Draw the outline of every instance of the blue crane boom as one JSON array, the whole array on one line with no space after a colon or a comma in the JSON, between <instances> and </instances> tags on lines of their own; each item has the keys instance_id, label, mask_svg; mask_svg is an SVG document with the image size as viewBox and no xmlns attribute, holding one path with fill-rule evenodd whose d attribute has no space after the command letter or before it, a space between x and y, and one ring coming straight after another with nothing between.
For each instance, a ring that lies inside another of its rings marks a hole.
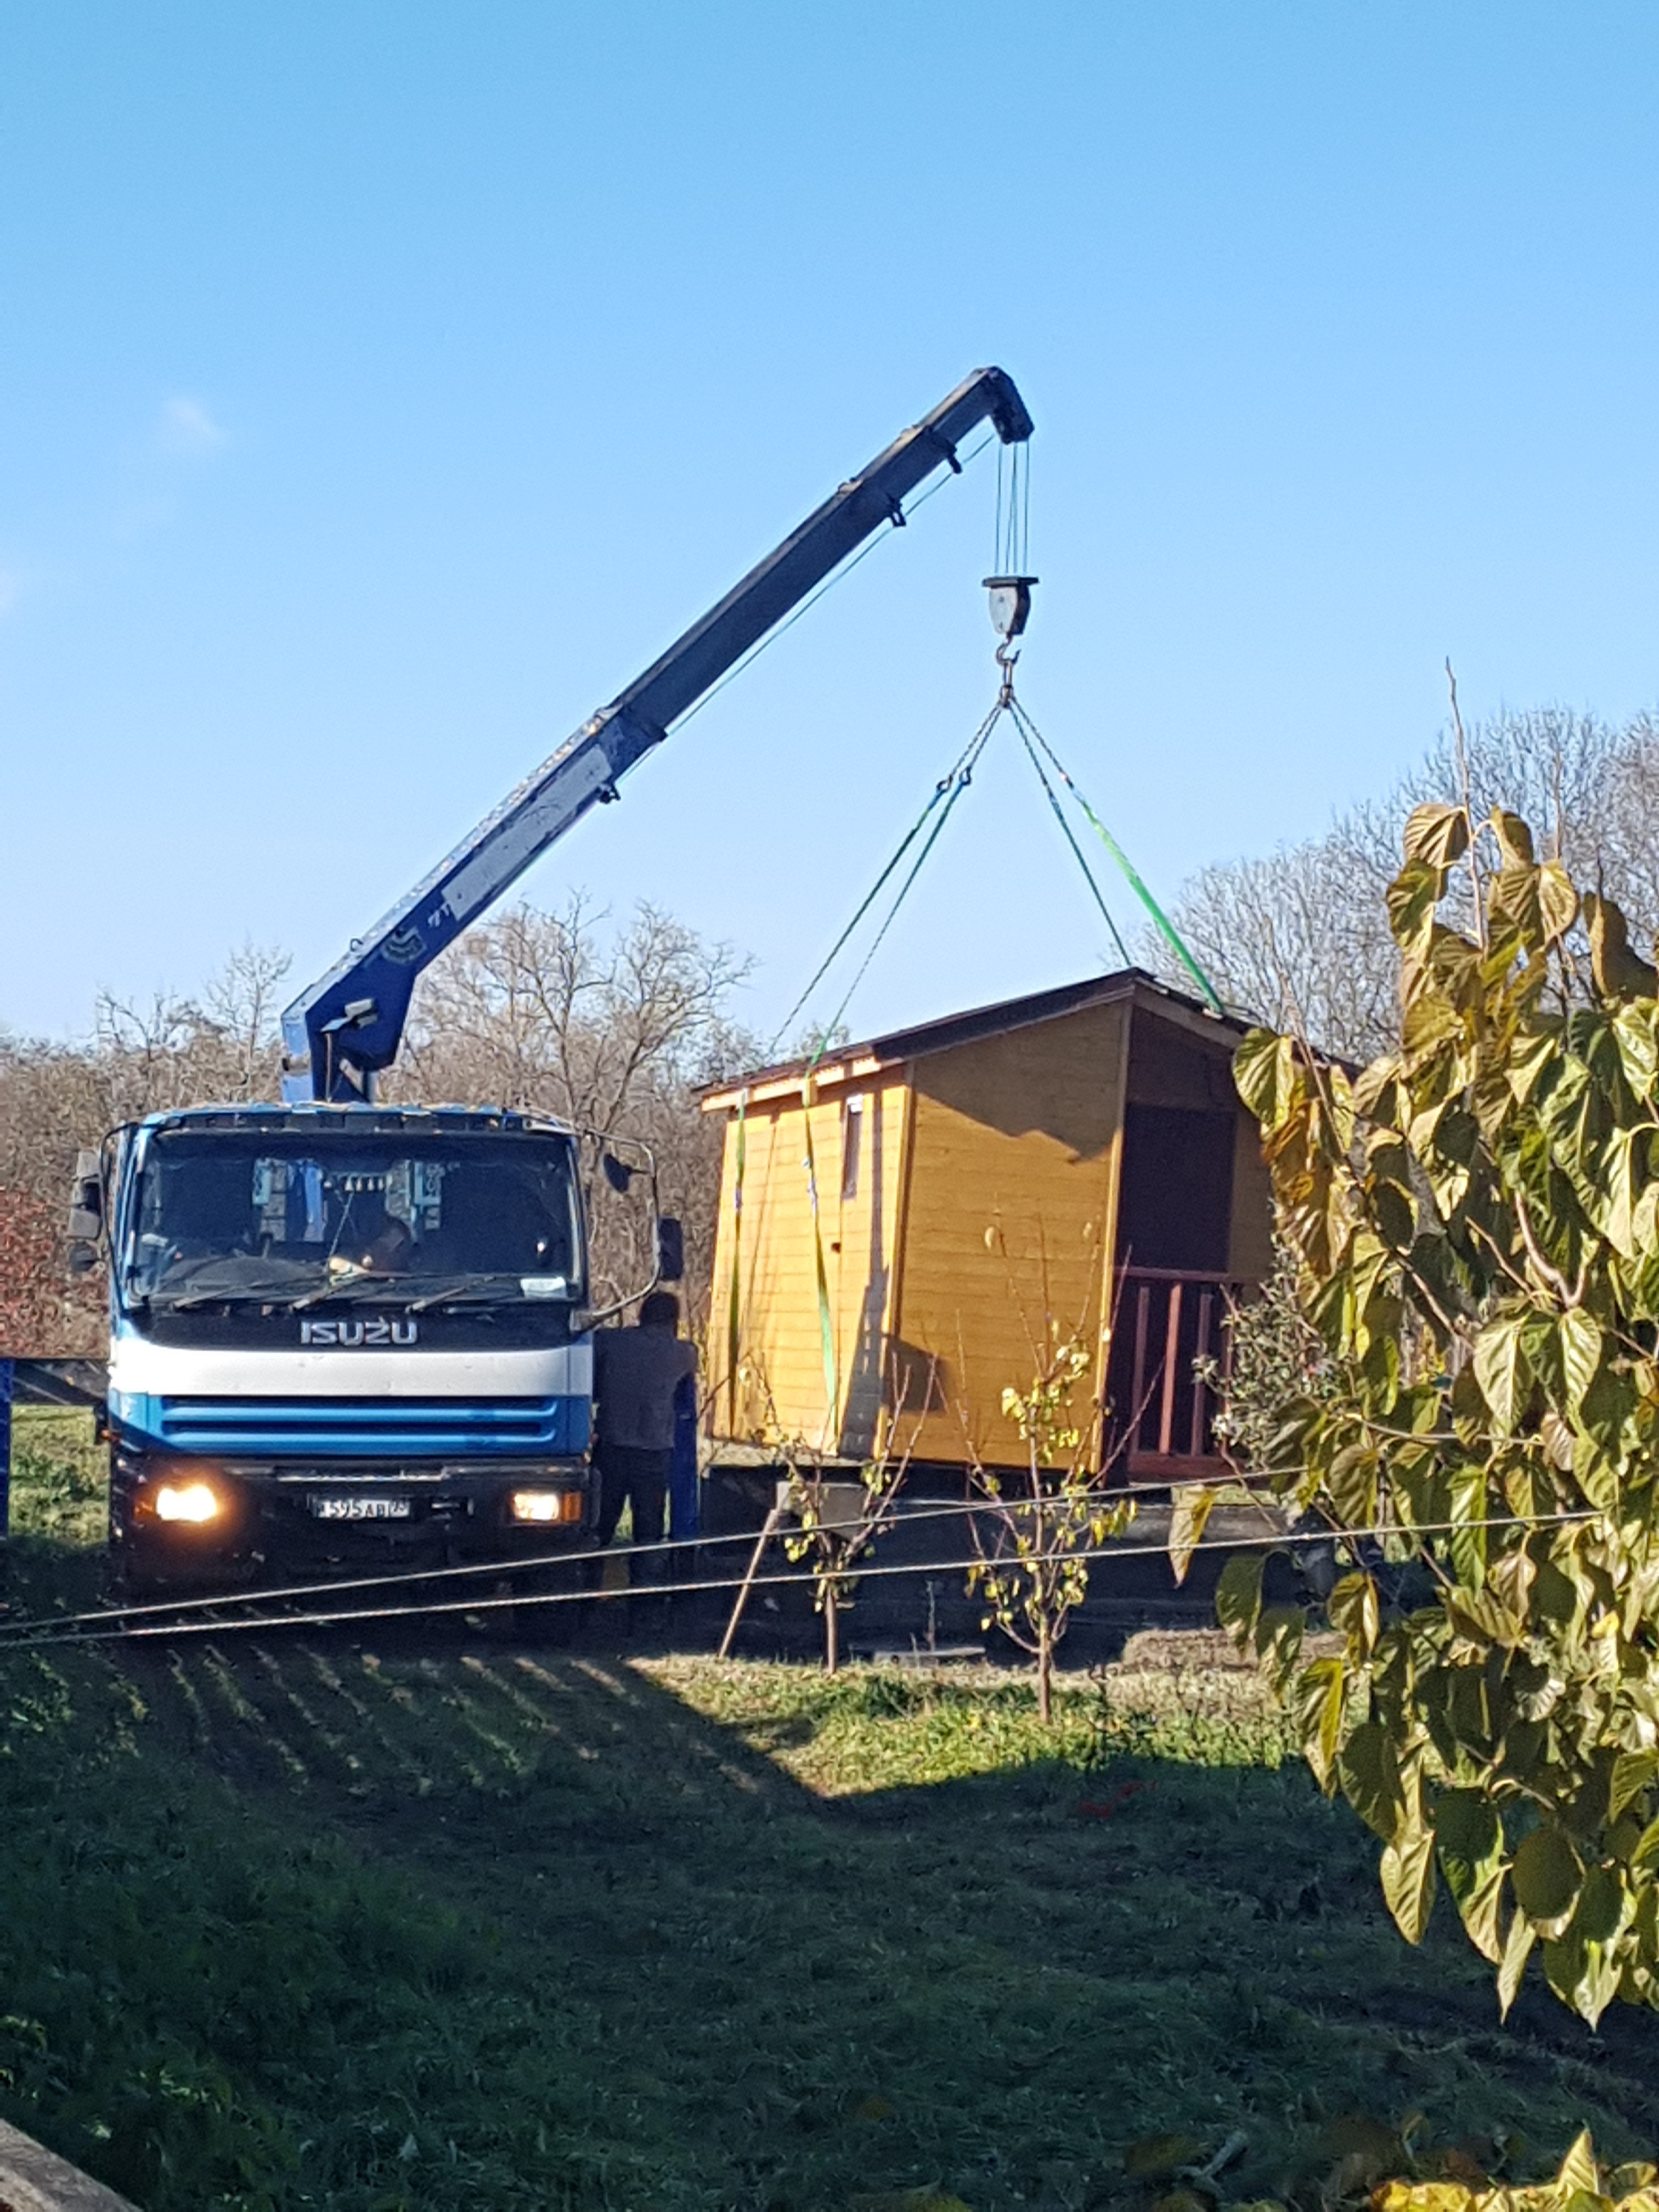
<instances>
[{"instance_id":1,"label":"blue crane boom","mask_svg":"<svg viewBox=\"0 0 1659 2212\"><path fill-rule=\"evenodd\" d=\"M620 777L665 737L670 727L863 542L885 525L902 523L904 498L942 466L960 472L957 447L988 416L1005 444L1024 443L1034 424L1012 380L994 366L976 372L839 489L611 702L592 716L284 1013L285 1097L291 1102L372 1100L376 1074L395 1060L417 976L594 805L614 799Z\"/></svg>"}]
</instances>

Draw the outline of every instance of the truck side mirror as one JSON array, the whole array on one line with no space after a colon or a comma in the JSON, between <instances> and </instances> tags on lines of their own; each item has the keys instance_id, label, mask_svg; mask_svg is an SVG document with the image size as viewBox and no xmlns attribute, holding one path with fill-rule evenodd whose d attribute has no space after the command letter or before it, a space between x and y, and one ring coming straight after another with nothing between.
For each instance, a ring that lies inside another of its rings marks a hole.
<instances>
[{"instance_id":1,"label":"truck side mirror","mask_svg":"<svg viewBox=\"0 0 1659 2212\"><path fill-rule=\"evenodd\" d=\"M76 1237L70 1243L67 1258L68 1270L73 1275L82 1275L92 1272L98 1265L99 1255L96 1243L82 1237Z\"/></svg>"},{"instance_id":2,"label":"truck side mirror","mask_svg":"<svg viewBox=\"0 0 1659 2212\"><path fill-rule=\"evenodd\" d=\"M94 1242L102 1226L102 1183L100 1156L96 1152L82 1149L77 1152L71 1194L68 1229L70 1238L78 1242Z\"/></svg>"},{"instance_id":3,"label":"truck side mirror","mask_svg":"<svg viewBox=\"0 0 1659 2212\"><path fill-rule=\"evenodd\" d=\"M684 1269L683 1224L677 1217L659 1217L656 1230L658 1279L665 1282L678 1282L684 1279Z\"/></svg>"}]
</instances>

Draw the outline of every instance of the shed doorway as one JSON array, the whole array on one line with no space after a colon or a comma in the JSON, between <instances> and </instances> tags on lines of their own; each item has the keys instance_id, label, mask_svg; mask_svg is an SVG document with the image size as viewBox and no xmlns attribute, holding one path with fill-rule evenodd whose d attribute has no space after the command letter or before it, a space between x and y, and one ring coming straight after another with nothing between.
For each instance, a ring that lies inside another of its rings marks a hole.
<instances>
[{"instance_id":1,"label":"shed doorway","mask_svg":"<svg viewBox=\"0 0 1659 2212\"><path fill-rule=\"evenodd\" d=\"M1237 1117L1233 1113L1130 1103L1126 1111L1120 1193L1115 1311L1107 1388L1109 1448L1116 1475L1150 1480L1213 1471L1215 1397L1194 1376L1194 1362L1224 1357Z\"/></svg>"},{"instance_id":2,"label":"shed doorway","mask_svg":"<svg viewBox=\"0 0 1659 2212\"><path fill-rule=\"evenodd\" d=\"M1228 1266L1237 1116L1232 1113L1130 1104L1126 1110L1117 1244L1120 1266L1222 1274Z\"/></svg>"}]
</instances>

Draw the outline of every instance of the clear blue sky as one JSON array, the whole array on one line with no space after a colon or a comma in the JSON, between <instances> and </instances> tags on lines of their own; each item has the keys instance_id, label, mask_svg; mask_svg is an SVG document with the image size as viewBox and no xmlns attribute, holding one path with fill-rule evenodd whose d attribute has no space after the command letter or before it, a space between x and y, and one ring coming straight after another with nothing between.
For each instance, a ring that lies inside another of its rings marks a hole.
<instances>
[{"instance_id":1,"label":"clear blue sky","mask_svg":"<svg viewBox=\"0 0 1659 2212\"><path fill-rule=\"evenodd\" d=\"M1161 893L1199 863L1300 837L1410 760L1441 726L1448 652L1472 711L1555 701L1620 716L1653 701L1659 552L1659 9L1644 5L1142 0L1140 4L562 4L368 0L259 9L194 0L0 1L0 1024L48 1035L83 1030L96 988L191 988L240 939L287 945L303 982L836 483L980 362L1004 362L1035 412L1031 555L1042 581L1021 676L1027 704ZM946 489L526 880L544 902L577 882L620 910L644 896L763 957L744 1012L762 1030L777 1018L991 696L989 459ZM1004 742L853 1011L862 1029L1087 973L1106 950L1035 787Z\"/></svg>"}]
</instances>

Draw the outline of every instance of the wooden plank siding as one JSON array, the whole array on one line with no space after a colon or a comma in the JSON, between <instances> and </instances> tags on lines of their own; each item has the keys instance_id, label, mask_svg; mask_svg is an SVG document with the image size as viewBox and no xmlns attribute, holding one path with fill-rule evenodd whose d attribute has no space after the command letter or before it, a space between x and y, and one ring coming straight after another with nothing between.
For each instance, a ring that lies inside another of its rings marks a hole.
<instances>
[{"instance_id":1,"label":"wooden plank siding","mask_svg":"<svg viewBox=\"0 0 1659 2212\"><path fill-rule=\"evenodd\" d=\"M908 1097L902 1073L817 1092L805 1115L799 1094L750 1106L743 1117L744 1175L738 1193L739 1115L728 1112L713 1281L708 1371L714 1385L711 1425L723 1437L772 1442L788 1437L817 1449L863 1456L876 1446L883 1398L884 1350L890 1328ZM809 1127L831 1326L833 1389L827 1389L817 1283L817 1250L806 1163ZM734 1250L738 1256L739 1349L734 1374L728 1351Z\"/></svg>"},{"instance_id":2,"label":"wooden plank siding","mask_svg":"<svg viewBox=\"0 0 1659 2212\"><path fill-rule=\"evenodd\" d=\"M902 1277L894 1325L895 1352L911 1382L902 1426L921 1459L962 1460L967 1440L990 1463L1006 1463L1018 1455L1018 1437L1000 1407L1004 1388L1029 1386L1049 1317L1065 1334L1079 1328L1093 1344L1101 1339L1103 1256L1110 1249L1116 1152L1121 1133L1127 1002L1100 1006L1042 1024L967 1043L916 1061Z\"/></svg>"},{"instance_id":3,"label":"wooden plank siding","mask_svg":"<svg viewBox=\"0 0 1659 2212\"><path fill-rule=\"evenodd\" d=\"M890 1431L922 1462L960 1463L972 1448L990 1465L1018 1464L1018 1435L1000 1409L1003 1389L1030 1385L1046 1329L1081 1330L1096 1352L1095 1402L1109 1401L1119 1475L1168 1480L1212 1467L1213 1394L1200 1395L1189 1373L1194 1356L1220 1352L1226 1299L1261 1281L1271 1266L1271 1194L1254 1123L1236 1097L1230 1063L1244 1024L1221 1019L1133 970L845 1047L807 1077L802 1063L764 1070L703 1100L726 1121L708 1353L711 1435L733 1442L795 1440L861 1458ZM827 1389L817 1286L817 1249L804 1157L811 1128L834 1352ZM740 1331L736 1372L726 1373L733 1252L738 1255ZM1140 1411L1127 1364L1137 1315L1148 1334ZM857 1176L848 1176L849 1100L860 1099ZM736 1231L739 1103L746 1160Z\"/></svg>"}]
</instances>

